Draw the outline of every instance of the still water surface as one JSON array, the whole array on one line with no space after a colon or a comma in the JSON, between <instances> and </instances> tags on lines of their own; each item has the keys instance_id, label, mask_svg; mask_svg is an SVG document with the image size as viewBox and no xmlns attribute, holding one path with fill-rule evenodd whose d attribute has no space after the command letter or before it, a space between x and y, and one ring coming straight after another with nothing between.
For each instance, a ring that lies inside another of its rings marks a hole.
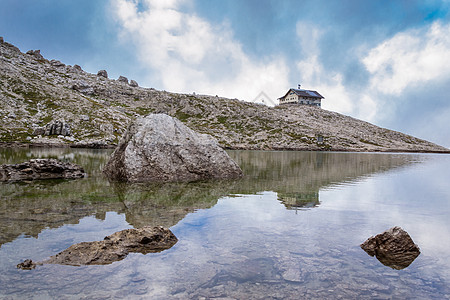
<instances>
[{"instance_id":1,"label":"still water surface","mask_svg":"<svg viewBox=\"0 0 450 300\"><path fill-rule=\"evenodd\" d=\"M110 150L54 149L0 149L0 163L15 163L38 157L53 157L81 164L89 174L88 178L72 181L58 180L0 184L0 299L215 299L340 299L450 299L450 155L440 155L296 152L229 151L247 176L239 181L152 185L110 183L101 176L101 169L110 154ZM29 271L16 269L16 264L28 258L39 261L57 253L78 242L100 240L105 236L126 228L141 227L148 225L169 226L179 240L175 246L161 253L131 254L124 260L103 266L81 266L43 265ZM400 226L409 233L422 252L410 266L402 270L391 269L365 253L359 246L364 240L393 226Z\"/></svg>"}]
</instances>

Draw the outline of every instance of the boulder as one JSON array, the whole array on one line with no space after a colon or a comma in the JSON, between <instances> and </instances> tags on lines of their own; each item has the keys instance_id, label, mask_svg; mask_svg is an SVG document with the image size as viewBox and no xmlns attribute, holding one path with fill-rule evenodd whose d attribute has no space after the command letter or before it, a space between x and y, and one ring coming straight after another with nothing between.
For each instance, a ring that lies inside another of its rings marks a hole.
<instances>
[{"instance_id":1,"label":"boulder","mask_svg":"<svg viewBox=\"0 0 450 300\"><path fill-rule=\"evenodd\" d=\"M40 54L40 50L30 50L26 52L26 54L34 56L37 59L42 60L45 58Z\"/></svg>"},{"instance_id":2,"label":"boulder","mask_svg":"<svg viewBox=\"0 0 450 300\"><path fill-rule=\"evenodd\" d=\"M17 268L24 269L34 269L37 265L48 264L56 264L77 266L86 265L106 265L123 259L130 253L140 253L145 254L159 252L170 248L177 243L178 239L170 230L162 227L154 227L149 226L138 229L126 229L105 237L103 241L86 242L82 242L71 246L65 250L41 262L34 262L28 259L17 265Z\"/></svg>"},{"instance_id":3,"label":"boulder","mask_svg":"<svg viewBox=\"0 0 450 300\"><path fill-rule=\"evenodd\" d=\"M80 92L87 95L93 95L95 91L94 92L94 88L89 85L88 83L83 80L78 80L80 81L77 81L72 85L72 89Z\"/></svg>"},{"instance_id":4,"label":"boulder","mask_svg":"<svg viewBox=\"0 0 450 300\"><path fill-rule=\"evenodd\" d=\"M130 86L134 87L138 87L139 86L137 82L134 80L130 80Z\"/></svg>"},{"instance_id":5,"label":"boulder","mask_svg":"<svg viewBox=\"0 0 450 300\"><path fill-rule=\"evenodd\" d=\"M128 84L128 79L127 78L123 76L119 76L118 81L121 82Z\"/></svg>"},{"instance_id":6,"label":"boulder","mask_svg":"<svg viewBox=\"0 0 450 300\"><path fill-rule=\"evenodd\" d=\"M106 70L99 70L97 74L97 76L104 77L104 78L108 78L108 75Z\"/></svg>"},{"instance_id":7,"label":"boulder","mask_svg":"<svg viewBox=\"0 0 450 300\"><path fill-rule=\"evenodd\" d=\"M76 64L73 66L73 70L77 72L79 72L83 71L81 67L82 66L80 66Z\"/></svg>"},{"instance_id":8,"label":"boulder","mask_svg":"<svg viewBox=\"0 0 450 300\"><path fill-rule=\"evenodd\" d=\"M64 162L54 159L32 159L32 160L18 164L8 164L0 165L0 181L14 181L27 180L50 179L73 179L85 177L85 173L82 167L72 163Z\"/></svg>"},{"instance_id":9,"label":"boulder","mask_svg":"<svg viewBox=\"0 0 450 300\"><path fill-rule=\"evenodd\" d=\"M41 127L35 128L33 132L33 135L44 135L49 136L56 135L69 136L72 134L70 125L69 124L62 121L54 121L56 122L48 123L45 127L45 128Z\"/></svg>"},{"instance_id":10,"label":"boulder","mask_svg":"<svg viewBox=\"0 0 450 300\"><path fill-rule=\"evenodd\" d=\"M420 254L420 250L406 231L399 227L394 227L384 232L369 238L363 243L360 246L365 252L371 256L375 256L383 264L397 270L403 269L409 266Z\"/></svg>"},{"instance_id":11,"label":"boulder","mask_svg":"<svg viewBox=\"0 0 450 300\"><path fill-rule=\"evenodd\" d=\"M65 67L65 64L57 60L53 59L51 61L50 59L50 64L55 67Z\"/></svg>"},{"instance_id":12,"label":"boulder","mask_svg":"<svg viewBox=\"0 0 450 300\"><path fill-rule=\"evenodd\" d=\"M200 134L190 129L180 121L165 114L152 114L144 118L139 118L129 126L127 131L107 163L103 171L106 176L112 180L134 182L157 182L194 181L212 179L228 179L242 177L242 171L239 167L218 144L216 139L206 134Z\"/></svg>"}]
</instances>

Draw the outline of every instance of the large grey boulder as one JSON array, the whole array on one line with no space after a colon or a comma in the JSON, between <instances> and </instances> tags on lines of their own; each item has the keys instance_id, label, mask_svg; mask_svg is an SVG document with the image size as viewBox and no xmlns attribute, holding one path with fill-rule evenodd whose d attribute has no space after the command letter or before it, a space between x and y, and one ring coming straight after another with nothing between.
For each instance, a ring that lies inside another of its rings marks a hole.
<instances>
[{"instance_id":1,"label":"large grey boulder","mask_svg":"<svg viewBox=\"0 0 450 300\"><path fill-rule=\"evenodd\" d=\"M211 179L230 179L242 176L242 170L217 143L216 139L206 134L197 133L189 128L177 119L164 114L152 114L144 118L140 118L131 124L121 141L103 170L107 177L113 180L135 182L159 182L192 181Z\"/></svg>"},{"instance_id":2,"label":"large grey boulder","mask_svg":"<svg viewBox=\"0 0 450 300\"><path fill-rule=\"evenodd\" d=\"M359 246L371 256L375 256L379 261L385 265L398 270L408 267L420 254L420 250L406 231L399 227L394 227L384 232L369 238Z\"/></svg>"},{"instance_id":3,"label":"large grey boulder","mask_svg":"<svg viewBox=\"0 0 450 300\"><path fill-rule=\"evenodd\" d=\"M145 254L159 252L170 248L177 243L178 239L170 230L162 227L153 227L148 226L138 229L126 229L105 237L102 241L82 242L71 246L65 250L41 262L33 262L30 258L16 266L20 269L34 269L37 265L48 264L56 264L77 266L86 265L106 265L123 259L130 253L140 253Z\"/></svg>"},{"instance_id":4,"label":"large grey boulder","mask_svg":"<svg viewBox=\"0 0 450 300\"><path fill-rule=\"evenodd\" d=\"M32 159L32 160L18 164L8 164L0 165L0 181L16 181L25 180L48 179L73 179L85 177L84 169L82 167L72 163L64 162L54 159Z\"/></svg>"}]
</instances>

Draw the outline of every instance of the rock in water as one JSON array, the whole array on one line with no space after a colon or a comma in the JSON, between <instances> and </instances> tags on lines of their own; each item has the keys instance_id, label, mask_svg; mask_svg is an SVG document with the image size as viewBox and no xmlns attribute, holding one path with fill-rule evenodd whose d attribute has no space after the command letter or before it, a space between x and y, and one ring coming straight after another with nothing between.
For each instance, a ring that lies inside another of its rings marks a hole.
<instances>
[{"instance_id":1,"label":"rock in water","mask_svg":"<svg viewBox=\"0 0 450 300\"><path fill-rule=\"evenodd\" d=\"M64 162L54 159L32 159L32 160L18 164L12 164L0 165L0 181L13 181L26 180L49 179L70 179L81 178L85 176L84 170L82 167L72 163Z\"/></svg>"},{"instance_id":2,"label":"rock in water","mask_svg":"<svg viewBox=\"0 0 450 300\"><path fill-rule=\"evenodd\" d=\"M394 227L386 231L373 237L368 238L365 242L360 245L362 249L371 256L376 256L379 261L385 265L398 270L408 267L420 254L420 249L413 241L407 232L399 227Z\"/></svg>"},{"instance_id":3,"label":"rock in water","mask_svg":"<svg viewBox=\"0 0 450 300\"><path fill-rule=\"evenodd\" d=\"M103 170L107 177L113 180L135 182L159 182L192 181L211 179L228 179L242 177L242 171L239 167L218 144L214 138L206 134L197 133L189 128L177 119L164 114L153 114L143 118L137 119L128 129L121 141Z\"/></svg>"},{"instance_id":4,"label":"rock in water","mask_svg":"<svg viewBox=\"0 0 450 300\"><path fill-rule=\"evenodd\" d=\"M103 241L83 242L74 245L42 262L34 262L28 259L17 265L17 268L30 270L33 269L38 265L47 264L57 264L78 266L85 265L106 265L123 259L130 253L140 253L145 254L159 252L170 248L177 243L178 239L170 230L162 227L152 227L149 226L137 229L126 229L105 237Z\"/></svg>"}]
</instances>

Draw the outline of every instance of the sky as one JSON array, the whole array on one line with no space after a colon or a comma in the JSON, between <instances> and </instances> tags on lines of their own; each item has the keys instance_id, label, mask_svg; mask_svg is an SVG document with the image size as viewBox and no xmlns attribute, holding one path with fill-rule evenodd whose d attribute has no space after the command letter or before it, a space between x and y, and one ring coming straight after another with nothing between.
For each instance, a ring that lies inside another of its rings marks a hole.
<instances>
[{"instance_id":1,"label":"sky","mask_svg":"<svg viewBox=\"0 0 450 300\"><path fill-rule=\"evenodd\" d=\"M262 92L274 101L299 84L306 89L316 90L325 97L321 108L334 111L450 147L450 0L184 0L0 0L0 36L25 52L31 49L40 49L45 58L59 60L67 64L77 64L90 73L106 68L111 79L122 75L137 81L141 86L176 92L216 95L248 101L254 101Z\"/></svg>"}]
</instances>

